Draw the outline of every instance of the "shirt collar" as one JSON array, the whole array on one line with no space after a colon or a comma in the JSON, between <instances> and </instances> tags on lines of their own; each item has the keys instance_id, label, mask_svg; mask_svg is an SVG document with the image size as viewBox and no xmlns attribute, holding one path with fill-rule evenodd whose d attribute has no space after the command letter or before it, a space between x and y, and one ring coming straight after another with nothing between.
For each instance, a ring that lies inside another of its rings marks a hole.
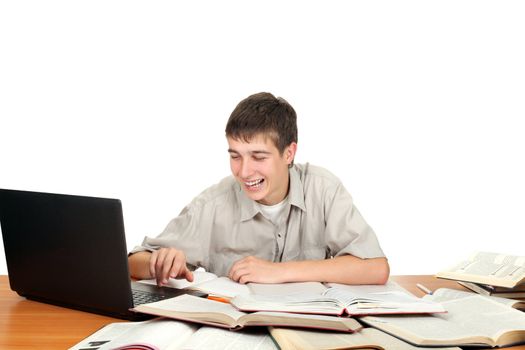
<instances>
[{"instance_id":1,"label":"shirt collar","mask_svg":"<svg viewBox=\"0 0 525 350\"><path fill-rule=\"evenodd\" d=\"M303 189L302 182L296 169L294 165L293 167L289 169L290 186L288 196L290 204L295 206L299 208L304 211L306 211L306 208L304 200L304 193ZM251 219L260 212L260 209L256 202L246 196L240 185L237 182L237 196L239 201L241 214L241 221L245 221Z\"/></svg>"},{"instance_id":2,"label":"shirt collar","mask_svg":"<svg viewBox=\"0 0 525 350\"><path fill-rule=\"evenodd\" d=\"M299 208L304 211L306 211L306 205L305 207L304 197L303 184L301 180L297 170L295 166L289 169L290 179L290 188L288 196L290 200L290 204L295 206Z\"/></svg>"}]
</instances>

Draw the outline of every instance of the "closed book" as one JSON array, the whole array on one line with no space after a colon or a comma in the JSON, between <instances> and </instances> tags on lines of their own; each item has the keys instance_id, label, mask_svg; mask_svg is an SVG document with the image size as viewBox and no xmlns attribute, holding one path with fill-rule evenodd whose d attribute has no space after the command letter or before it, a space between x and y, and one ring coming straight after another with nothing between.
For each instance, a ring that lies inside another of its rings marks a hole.
<instances>
[{"instance_id":1,"label":"closed book","mask_svg":"<svg viewBox=\"0 0 525 350\"><path fill-rule=\"evenodd\" d=\"M470 282L458 281L458 283L467 288L479 294L491 296L495 296L499 297L517 299L525 299L525 289L520 285L515 288L506 288L498 287Z\"/></svg>"}]
</instances>

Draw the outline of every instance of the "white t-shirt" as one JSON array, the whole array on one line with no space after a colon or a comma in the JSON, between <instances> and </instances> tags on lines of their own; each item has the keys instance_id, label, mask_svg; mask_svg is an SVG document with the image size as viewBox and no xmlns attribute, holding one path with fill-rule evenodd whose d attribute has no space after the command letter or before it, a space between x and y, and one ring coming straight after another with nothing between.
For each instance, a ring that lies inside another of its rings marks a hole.
<instances>
[{"instance_id":1,"label":"white t-shirt","mask_svg":"<svg viewBox=\"0 0 525 350\"><path fill-rule=\"evenodd\" d=\"M277 204L273 205L270 206L259 203L258 204L264 217L271 221L274 225L278 226L280 224L283 213L287 203L287 196L284 200Z\"/></svg>"}]
</instances>

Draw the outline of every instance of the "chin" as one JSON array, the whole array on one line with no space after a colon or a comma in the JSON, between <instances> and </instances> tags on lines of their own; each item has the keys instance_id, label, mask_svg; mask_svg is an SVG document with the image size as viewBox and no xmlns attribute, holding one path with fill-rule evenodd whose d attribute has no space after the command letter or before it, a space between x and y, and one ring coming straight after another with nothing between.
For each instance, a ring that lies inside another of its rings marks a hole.
<instances>
[{"instance_id":1,"label":"chin","mask_svg":"<svg viewBox=\"0 0 525 350\"><path fill-rule=\"evenodd\" d=\"M244 191L245 194L251 199L259 202L265 198L266 196L266 192L256 192Z\"/></svg>"}]
</instances>

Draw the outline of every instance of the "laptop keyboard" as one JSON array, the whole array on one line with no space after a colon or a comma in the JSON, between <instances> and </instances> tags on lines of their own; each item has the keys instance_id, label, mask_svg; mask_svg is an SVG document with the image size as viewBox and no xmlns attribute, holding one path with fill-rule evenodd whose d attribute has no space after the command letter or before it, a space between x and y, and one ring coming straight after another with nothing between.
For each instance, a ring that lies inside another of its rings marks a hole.
<instances>
[{"instance_id":1,"label":"laptop keyboard","mask_svg":"<svg viewBox=\"0 0 525 350\"><path fill-rule=\"evenodd\" d=\"M132 289L133 299L133 301L135 306L143 304L148 303L159 301L165 299L170 298L170 296L158 294L149 293L144 291Z\"/></svg>"}]
</instances>

